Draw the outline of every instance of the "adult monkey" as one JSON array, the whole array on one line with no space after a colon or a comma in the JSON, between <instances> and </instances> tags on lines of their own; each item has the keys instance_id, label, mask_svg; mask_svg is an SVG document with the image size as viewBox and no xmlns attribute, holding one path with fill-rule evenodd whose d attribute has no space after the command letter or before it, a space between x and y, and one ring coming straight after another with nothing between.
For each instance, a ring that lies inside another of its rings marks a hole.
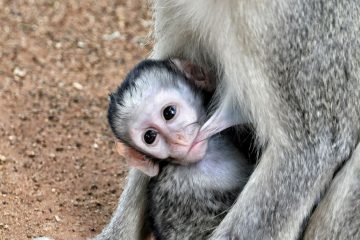
<instances>
[{"instance_id":1,"label":"adult monkey","mask_svg":"<svg viewBox=\"0 0 360 240\"><path fill-rule=\"evenodd\" d=\"M351 163L359 163L359 154L352 154L359 141L360 127L360 5L356 1L336 0L226 0L222 1L210 0L155 0L154 5L156 43L153 56L159 58L179 57L190 60L206 68L217 69L220 78L219 105L214 116L202 133L206 136L212 133L217 124L221 125L226 118L249 119L256 127L259 144L268 143L257 168L232 209L222 223L216 230L213 239L296 239L300 237L311 211L329 185L336 170L349 158ZM131 171L128 183L123 193L117 210L111 222L97 239L142 239L143 215L146 211L145 192L148 179L136 171ZM308 238L319 238L326 239L338 236L347 231L347 225L332 224L330 231L318 231L332 214L338 215L334 221L342 222L344 218L352 218L355 225L360 219L358 211L348 211L346 217L334 210L336 191L331 191L324 199L332 204L320 204L319 211L326 217L318 217L323 223L313 224L314 228L306 232ZM338 189L342 182L348 186L349 178L339 176L331 190ZM347 194L342 201L359 202L352 194ZM352 231L352 238L360 237L359 231Z\"/></svg>"}]
</instances>

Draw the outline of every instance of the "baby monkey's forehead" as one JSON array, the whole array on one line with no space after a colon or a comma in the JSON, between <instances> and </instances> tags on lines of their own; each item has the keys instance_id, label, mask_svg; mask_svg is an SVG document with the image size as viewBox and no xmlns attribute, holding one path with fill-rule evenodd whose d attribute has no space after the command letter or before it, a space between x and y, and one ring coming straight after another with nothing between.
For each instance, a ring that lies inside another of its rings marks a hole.
<instances>
[{"instance_id":1,"label":"baby monkey's forehead","mask_svg":"<svg viewBox=\"0 0 360 240\"><path fill-rule=\"evenodd\" d=\"M161 114L164 107L170 104L178 105L183 103L185 100L181 93L178 89L162 87L158 89L150 89L142 94L138 96L137 104L134 104L130 112L134 120L139 117L144 116L152 116Z\"/></svg>"},{"instance_id":2,"label":"baby monkey's forehead","mask_svg":"<svg viewBox=\"0 0 360 240\"><path fill-rule=\"evenodd\" d=\"M141 80L137 82L138 87L146 85L150 87L161 87L159 86L166 87L173 87L178 85L178 81L182 78L180 74L175 74L175 72L170 72L170 71L166 69L156 68L152 68L147 71L145 71L141 74L140 79Z\"/></svg>"}]
</instances>

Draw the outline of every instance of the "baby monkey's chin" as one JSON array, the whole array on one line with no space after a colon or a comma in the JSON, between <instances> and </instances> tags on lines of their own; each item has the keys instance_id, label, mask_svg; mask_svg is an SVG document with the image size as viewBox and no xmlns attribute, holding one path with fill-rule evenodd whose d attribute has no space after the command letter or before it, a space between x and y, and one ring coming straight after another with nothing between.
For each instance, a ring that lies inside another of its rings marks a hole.
<instances>
[{"instance_id":1,"label":"baby monkey's chin","mask_svg":"<svg viewBox=\"0 0 360 240\"><path fill-rule=\"evenodd\" d=\"M199 142L194 142L191 146L187 154L179 163L183 165L189 164L191 163L195 163L202 160L205 156L207 149L208 145L208 141L206 140Z\"/></svg>"}]
</instances>

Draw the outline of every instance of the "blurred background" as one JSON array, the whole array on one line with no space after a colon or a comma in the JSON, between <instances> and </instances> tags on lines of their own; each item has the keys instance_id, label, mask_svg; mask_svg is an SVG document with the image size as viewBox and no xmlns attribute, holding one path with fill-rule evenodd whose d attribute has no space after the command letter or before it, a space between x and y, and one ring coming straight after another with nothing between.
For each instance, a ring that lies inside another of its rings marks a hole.
<instances>
[{"instance_id":1,"label":"blurred background","mask_svg":"<svg viewBox=\"0 0 360 240\"><path fill-rule=\"evenodd\" d=\"M122 80L129 69L136 63L149 55L152 44L150 34L152 23L147 1L128 0L0 0L0 240L11 239L29 239L39 236L50 236L56 239L83 239L96 235L109 220L118 200L127 174L127 169L124 159L115 153L114 140L107 124L106 114L107 108L107 96Z\"/></svg>"}]
</instances>

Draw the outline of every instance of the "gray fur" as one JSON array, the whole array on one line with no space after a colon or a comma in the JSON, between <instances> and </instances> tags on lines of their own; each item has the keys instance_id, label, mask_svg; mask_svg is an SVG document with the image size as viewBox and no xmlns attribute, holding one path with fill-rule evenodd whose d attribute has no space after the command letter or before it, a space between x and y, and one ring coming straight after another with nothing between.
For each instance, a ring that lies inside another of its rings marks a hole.
<instances>
[{"instance_id":1,"label":"gray fur","mask_svg":"<svg viewBox=\"0 0 360 240\"><path fill-rule=\"evenodd\" d=\"M246 159L232 143L227 138L225 135L210 138L208 150L204 158L201 162L185 166L169 164L164 167L158 176L150 180L149 189L149 201L150 221L157 240L196 239L206 239L211 233L220 223L235 201L245 183L249 177L251 168Z\"/></svg>"},{"instance_id":2,"label":"gray fur","mask_svg":"<svg viewBox=\"0 0 360 240\"><path fill-rule=\"evenodd\" d=\"M308 226L304 235L304 240L355 240L360 239L360 176L360 145L358 145L351 158L337 175L323 199L312 215Z\"/></svg>"},{"instance_id":3,"label":"gray fur","mask_svg":"<svg viewBox=\"0 0 360 240\"><path fill-rule=\"evenodd\" d=\"M157 0L154 5L156 43L153 56L158 58L179 57L191 60L203 66L214 67L224 76L219 96L220 108L239 106L236 112L241 109L256 126L259 144L269 142L260 162L232 209L216 231L212 239L298 239L307 223L310 213L327 189L337 168L353 155L354 148L359 143L360 127L360 18L360 4L356 1L334 0L287 0L258 1L238 0L212 1L204 0ZM344 224L340 230L337 224L331 224L332 231L341 234L351 231L352 224ZM346 215L343 219L360 219L358 212L343 210ZM145 203L139 200L133 200L131 207L136 208ZM117 225L130 235L135 233L125 225ZM108 237L112 239L127 239L120 235Z\"/></svg>"}]
</instances>

